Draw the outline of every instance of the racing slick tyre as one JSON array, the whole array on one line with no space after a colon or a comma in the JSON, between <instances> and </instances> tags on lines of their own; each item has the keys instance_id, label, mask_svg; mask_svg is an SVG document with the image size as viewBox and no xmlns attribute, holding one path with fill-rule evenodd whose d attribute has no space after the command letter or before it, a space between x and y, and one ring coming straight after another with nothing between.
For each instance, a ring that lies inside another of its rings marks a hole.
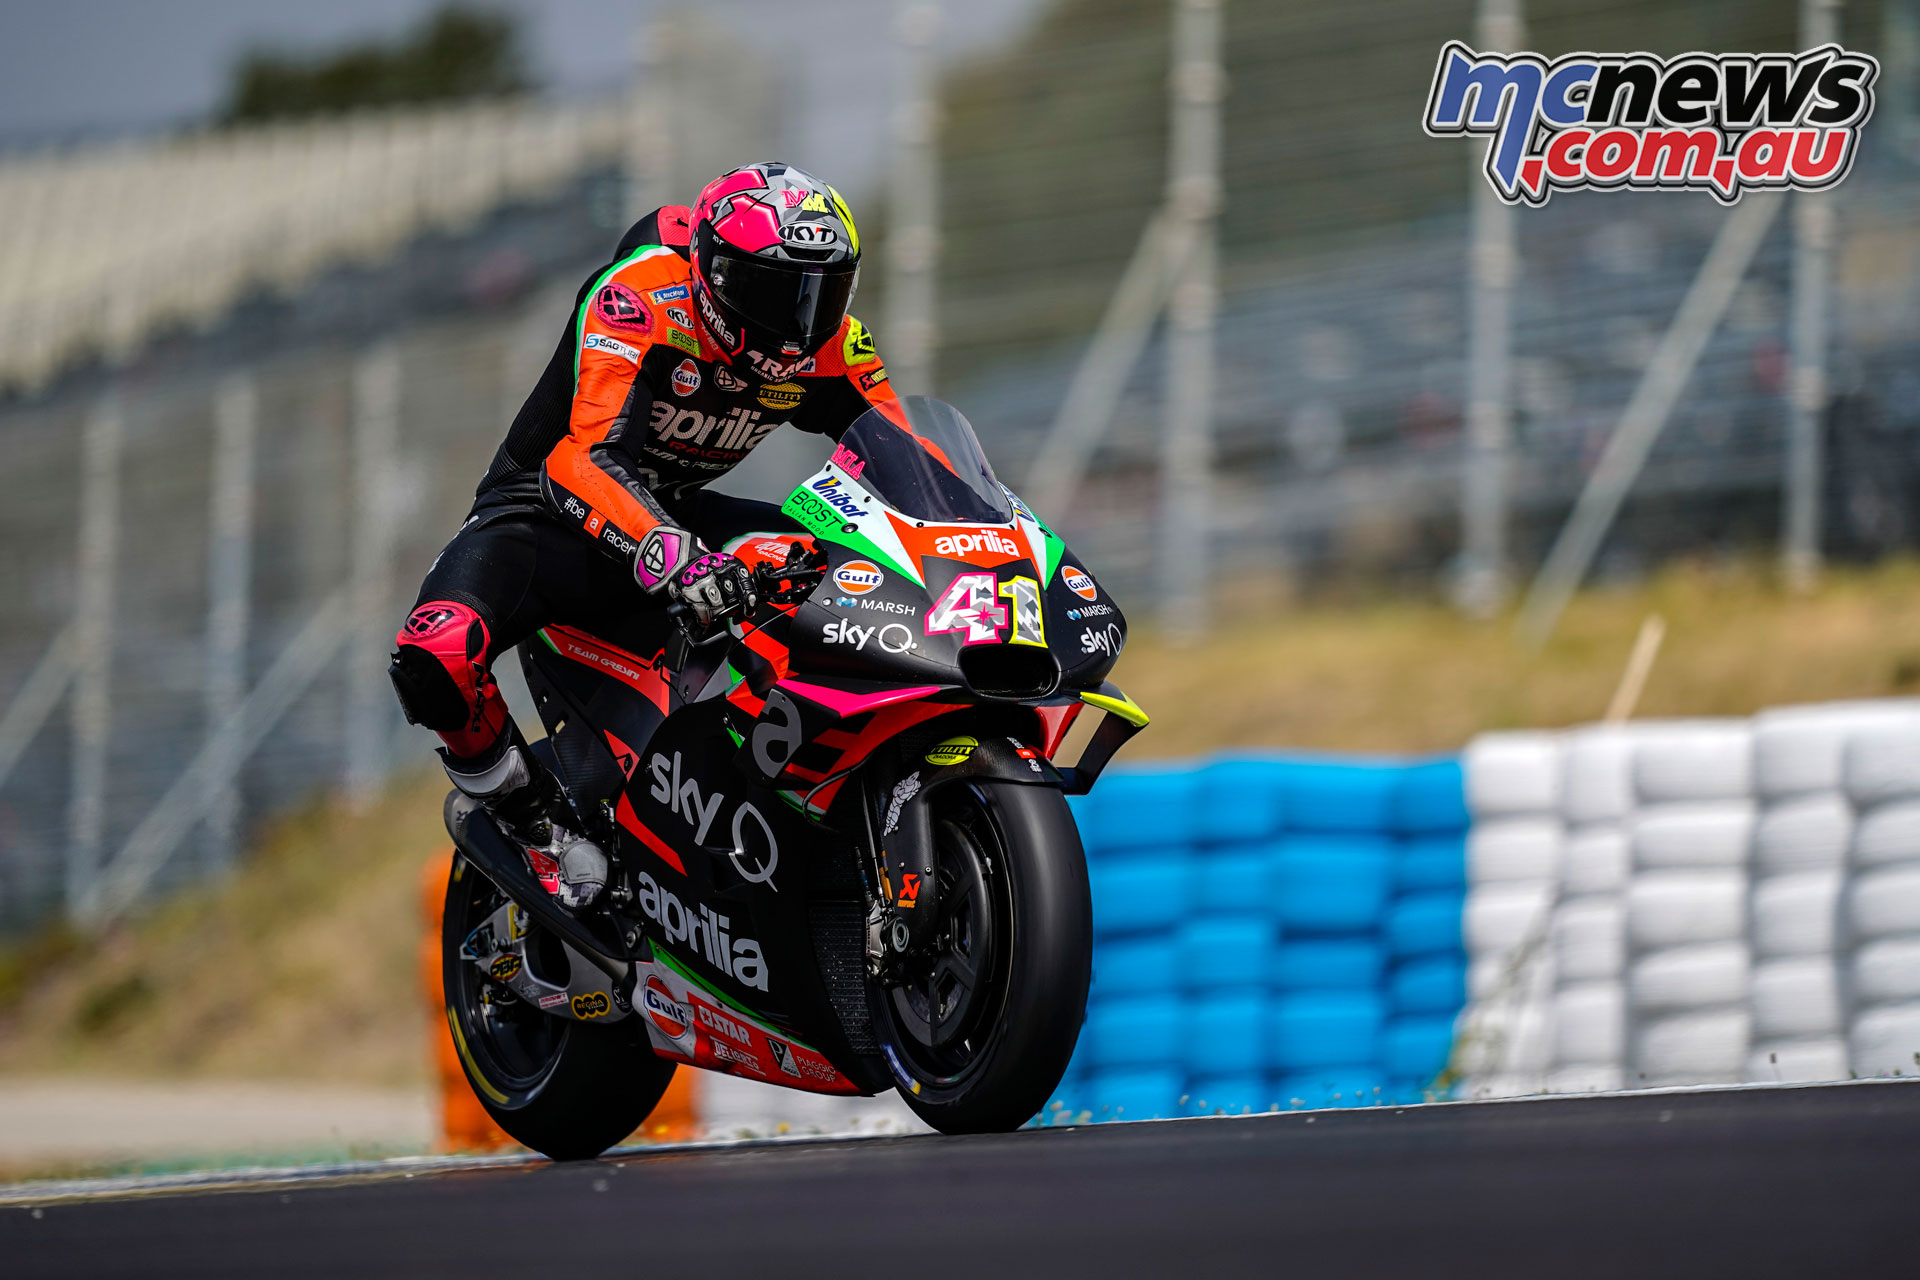
<instances>
[{"instance_id":1,"label":"racing slick tyre","mask_svg":"<svg viewBox=\"0 0 1920 1280\"><path fill-rule=\"evenodd\" d=\"M916 957L898 985L870 984L870 1003L886 1059L903 1100L929 1125L947 1134L1015 1130L1039 1111L1064 1075L1084 1020L1091 973L1092 914L1085 858L1076 827L1062 793L1048 787L984 780L943 789L933 808L939 922L928 954Z\"/></svg>"},{"instance_id":2,"label":"racing slick tyre","mask_svg":"<svg viewBox=\"0 0 1920 1280\"><path fill-rule=\"evenodd\" d=\"M460 956L467 935L499 907L505 898L486 877L456 854L445 900L441 941L443 990L449 1026L462 1067L482 1106L503 1131L522 1144L555 1160L591 1159L633 1133L657 1105L674 1073L674 1064L655 1055L638 1017L598 1026L552 1016L529 1005Z\"/></svg>"}]
</instances>

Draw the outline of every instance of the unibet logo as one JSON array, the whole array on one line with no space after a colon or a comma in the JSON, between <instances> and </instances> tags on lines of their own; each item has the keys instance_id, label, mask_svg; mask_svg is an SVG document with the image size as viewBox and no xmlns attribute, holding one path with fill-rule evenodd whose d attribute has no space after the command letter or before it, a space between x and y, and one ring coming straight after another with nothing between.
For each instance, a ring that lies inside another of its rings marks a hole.
<instances>
[{"instance_id":1,"label":"unibet logo","mask_svg":"<svg viewBox=\"0 0 1920 1280\"><path fill-rule=\"evenodd\" d=\"M673 999L671 992L657 976L648 976L643 993L643 1005L653 1023L670 1039L679 1040L687 1034L692 1021L691 1010Z\"/></svg>"},{"instance_id":2,"label":"unibet logo","mask_svg":"<svg viewBox=\"0 0 1920 1280\"><path fill-rule=\"evenodd\" d=\"M1003 533L992 530L983 530L977 533L961 534L940 537L935 544L936 554L951 557L961 557L981 551L987 551L1009 556L1021 554L1019 545Z\"/></svg>"},{"instance_id":3,"label":"unibet logo","mask_svg":"<svg viewBox=\"0 0 1920 1280\"><path fill-rule=\"evenodd\" d=\"M841 491L839 477L830 475L816 480L809 486L826 502L850 520L866 516L869 512L861 507L847 494Z\"/></svg>"},{"instance_id":4,"label":"unibet logo","mask_svg":"<svg viewBox=\"0 0 1920 1280\"><path fill-rule=\"evenodd\" d=\"M926 763L939 767L955 765L965 762L979 744L976 738L969 736L958 736L941 742L927 752L924 758Z\"/></svg>"},{"instance_id":5,"label":"unibet logo","mask_svg":"<svg viewBox=\"0 0 1920 1280\"><path fill-rule=\"evenodd\" d=\"M675 944L691 943L694 951L720 972L729 974L745 986L762 991L768 990L767 968L760 945L755 939L730 939L726 933L731 918L717 914L703 904L697 912L689 911L676 895L659 885L649 873L641 872L637 882L637 901L643 913L662 926L668 941Z\"/></svg>"},{"instance_id":6,"label":"unibet logo","mask_svg":"<svg viewBox=\"0 0 1920 1280\"><path fill-rule=\"evenodd\" d=\"M884 574L871 561L857 560L846 563L835 572L834 579L841 589L852 595L862 595L880 586L884 581Z\"/></svg>"},{"instance_id":7,"label":"unibet logo","mask_svg":"<svg viewBox=\"0 0 1920 1280\"><path fill-rule=\"evenodd\" d=\"M1062 580L1069 589L1082 598L1091 601L1097 597L1097 588L1092 578L1081 570L1072 566L1062 566Z\"/></svg>"}]
</instances>

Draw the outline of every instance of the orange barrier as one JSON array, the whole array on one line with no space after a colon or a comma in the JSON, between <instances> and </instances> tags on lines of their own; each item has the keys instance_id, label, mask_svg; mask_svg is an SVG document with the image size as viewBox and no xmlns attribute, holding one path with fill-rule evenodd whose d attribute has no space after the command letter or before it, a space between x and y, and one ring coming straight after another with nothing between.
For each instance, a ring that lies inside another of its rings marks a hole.
<instances>
[{"instance_id":1,"label":"orange barrier","mask_svg":"<svg viewBox=\"0 0 1920 1280\"><path fill-rule=\"evenodd\" d=\"M431 858L422 871L421 902L426 931L419 948L419 977L430 1016L428 1026L434 1074L440 1097L441 1134L435 1149L444 1152L492 1151L515 1145L486 1112L466 1078L448 1025L443 989L440 935L445 894L453 857L450 850Z\"/></svg>"},{"instance_id":2,"label":"orange barrier","mask_svg":"<svg viewBox=\"0 0 1920 1280\"><path fill-rule=\"evenodd\" d=\"M429 860L422 872L421 903L426 932L419 949L419 977L429 1013L429 1034L434 1076L440 1095L441 1134L435 1149L445 1152L493 1151L516 1145L493 1121L471 1088L458 1057L447 1021L442 980L440 938L444 900L453 855L450 849ZM696 1069L678 1069L663 1098L629 1141L650 1142L688 1141L701 1135Z\"/></svg>"}]
</instances>

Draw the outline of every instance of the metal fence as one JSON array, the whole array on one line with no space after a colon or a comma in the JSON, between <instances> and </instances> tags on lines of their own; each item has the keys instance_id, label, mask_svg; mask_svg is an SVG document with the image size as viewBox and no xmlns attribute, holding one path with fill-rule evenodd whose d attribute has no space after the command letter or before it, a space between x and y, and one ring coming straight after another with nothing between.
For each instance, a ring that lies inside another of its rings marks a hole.
<instances>
[{"instance_id":1,"label":"metal fence","mask_svg":"<svg viewBox=\"0 0 1920 1280\"><path fill-rule=\"evenodd\" d=\"M565 321L564 295L607 250L634 199L688 199L691 178L777 131L714 120L663 150L636 134L625 171L575 183L512 235L493 217L418 241L396 259L307 282L293 311L335 317L303 326L263 300L244 301L199 339L157 338L147 355L32 406L0 409L0 451L10 499L0 510L0 776L0 930L66 907L91 916L227 864L250 819L343 786L362 793L430 744L400 723L381 671L392 629ZM1072 503L1045 513L1143 615L1154 595L1169 403L1204 389L1212 401L1211 547L1187 566L1197 583L1365 575L1437 590L1459 560L1467 388L1470 148L1420 135L1418 108L1439 42L1466 29L1473 7L1395 0L1373 15L1329 2L1277 7L1236 0L1224 7L1219 296L1210 373L1184 374L1153 335L1111 380L1118 406ZM1008 54L951 72L942 83L938 288L928 287L934 241L909 209L907 245L889 248L893 211L870 219L873 273L856 309L889 339L873 295L940 299L934 388L969 414L1006 480L1024 491L1099 317L1165 192L1171 9L1209 9L1204 0L1062 1ZM1510 557L1523 573L1541 560L1729 215L1706 198L1568 194L1519 217L1512 303ZM1910 127L1896 113L1839 193L1822 543L1830 553L1874 554L1913 544L1920 473L1920 224ZM1775 546L1779 538L1788 401L1789 219L1765 232L1600 555L1601 570L1628 571L1675 551ZM1791 47L1791 0L1741 10L1688 3L1531 6L1529 47L1667 47L1676 41ZM809 443L774 439L727 488L773 496L807 464ZM712 110L662 75L650 110ZM1873 50L1879 36L1848 9L1847 43ZM680 57L730 46L682 27ZM886 268L910 259L914 287L887 295ZM1914 72L1889 67L1888 98Z\"/></svg>"}]
</instances>

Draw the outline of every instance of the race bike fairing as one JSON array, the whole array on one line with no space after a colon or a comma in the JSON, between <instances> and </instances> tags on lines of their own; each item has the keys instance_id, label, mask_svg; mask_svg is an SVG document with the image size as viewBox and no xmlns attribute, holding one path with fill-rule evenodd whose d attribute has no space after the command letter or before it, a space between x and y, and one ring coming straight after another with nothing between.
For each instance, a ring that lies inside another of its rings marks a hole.
<instances>
[{"instance_id":1,"label":"race bike fairing","mask_svg":"<svg viewBox=\"0 0 1920 1280\"><path fill-rule=\"evenodd\" d=\"M893 415L873 408L856 420L841 437L833 461L889 507L910 519L946 524L1007 524L1014 520L1010 504L967 419L954 407L930 397L904 397Z\"/></svg>"}]
</instances>

